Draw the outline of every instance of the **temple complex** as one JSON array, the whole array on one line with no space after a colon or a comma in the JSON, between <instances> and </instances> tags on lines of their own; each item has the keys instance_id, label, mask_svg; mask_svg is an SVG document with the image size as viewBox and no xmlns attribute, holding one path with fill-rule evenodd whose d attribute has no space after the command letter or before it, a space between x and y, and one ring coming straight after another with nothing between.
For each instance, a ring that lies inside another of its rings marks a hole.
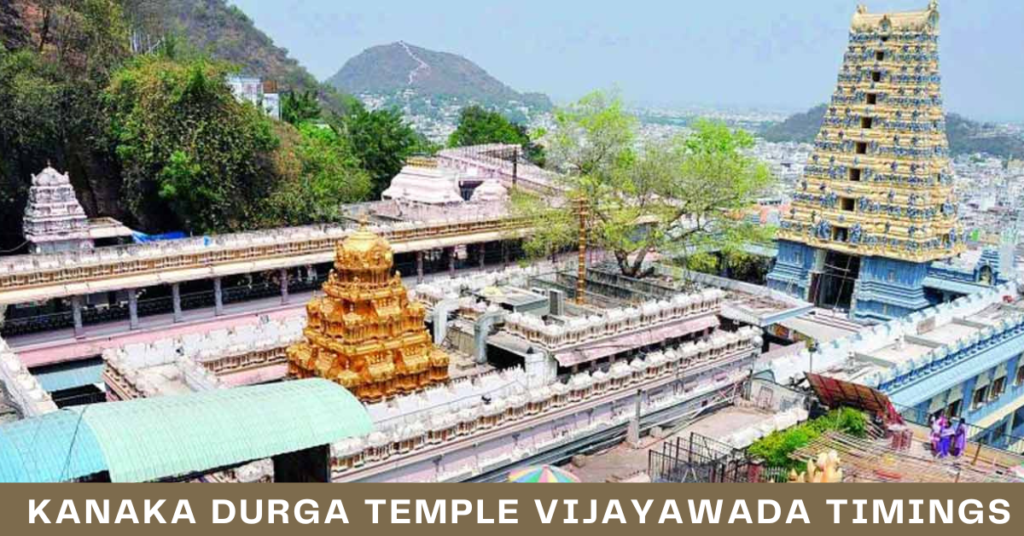
<instances>
[{"instance_id":1,"label":"temple complex","mask_svg":"<svg viewBox=\"0 0 1024 536\"><path fill-rule=\"evenodd\" d=\"M421 304L410 301L400 274L392 274L393 256L390 244L384 239L363 228L349 236L337 247L334 268L322 289L326 296L315 298L307 304L308 324L304 331L306 341L288 348L289 375L301 378L317 376L337 382L365 401L376 401L399 394L417 391L431 384L448 380L448 355L434 346L424 325L425 309Z\"/></svg>"},{"instance_id":2,"label":"temple complex","mask_svg":"<svg viewBox=\"0 0 1024 536\"><path fill-rule=\"evenodd\" d=\"M821 306L848 308L855 319L887 320L925 308L932 302L924 291L930 263L963 253L965 239L957 221L958 209L949 159L938 67L938 9L934 1L924 11L870 15L862 5L853 16L848 47L836 89L789 213L784 215L779 233L777 265L769 276L769 286Z\"/></svg>"}]
</instances>

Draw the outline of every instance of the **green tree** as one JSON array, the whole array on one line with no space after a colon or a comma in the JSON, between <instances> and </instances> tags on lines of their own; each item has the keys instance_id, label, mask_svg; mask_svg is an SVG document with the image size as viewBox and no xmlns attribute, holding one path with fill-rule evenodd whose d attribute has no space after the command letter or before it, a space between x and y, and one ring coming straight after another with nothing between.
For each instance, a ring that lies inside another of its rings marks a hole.
<instances>
[{"instance_id":1,"label":"green tree","mask_svg":"<svg viewBox=\"0 0 1024 536\"><path fill-rule=\"evenodd\" d=\"M224 79L230 67L198 56L178 61L159 55L137 57L115 74L105 94L110 119L109 131L123 169L124 193L128 205L146 229L165 229L171 226L198 233L234 230L251 227L258 217L258 207L274 185L269 159L279 143L271 130L271 122L258 108L235 100Z\"/></svg>"},{"instance_id":2,"label":"green tree","mask_svg":"<svg viewBox=\"0 0 1024 536\"><path fill-rule=\"evenodd\" d=\"M0 44L0 102L3 110L0 117L0 248L11 248L22 242L21 219L32 174L37 173L48 163L70 174L82 203L90 215L103 214L123 216L115 198L120 187L118 171L103 139L104 114L98 96L109 80L109 74L128 54L127 32L118 0L50 0L39 4L39 24L30 41L17 50L7 50Z\"/></svg>"},{"instance_id":3,"label":"green tree","mask_svg":"<svg viewBox=\"0 0 1024 536\"><path fill-rule=\"evenodd\" d=\"M282 120L293 125L300 125L307 122L318 121L321 117L321 109L318 96L315 91L309 91L301 92L289 91L284 94L281 105L281 116Z\"/></svg>"},{"instance_id":4,"label":"green tree","mask_svg":"<svg viewBox=\"0 0 1024 536\"><path fill-rule=\"evenodd\" d=\"M512 122L500 113L487 110L480 106L474 105L461 109L458 127L449 137L448 143L449 147L460 147L489 144L503 144L518 145L523 148L523 156L537 165L544 165L545 157L543 147L532 142L525 126Z\"/></svg>"},{"instance_id":5,"label":"green tree","mask_svg":"<svg viewBox=\"0 0 1024 536\"><path fill-rule=\"evenodd\" d=\"M330 127L305 124L296 129L287 124L279 127L279 136L282 142L281 158L290 161L278 164L278 175L282 178L275 192L267 198L266 220L260 223L267 225L300 225L341 220L341 205L365 200L371 188L369 175L359 167L359 162L347 140Z\"/></svg>"},{"instance_id":6,"label":"green tree","mask_svg":"<svg viewBox=\"0 0 1024 536\"><path fill-rule=\"evenodd\" d=\"M589 215L589 232L593 244L613 254L623 275L640 278L654 274L646 261L653 252L684 257L711 249L732 252L744 244L766 238L764 230L748 223L740 216L756 202L757 196L770 184L771 178L766 167L742 152L752 144L751 136L741 131L732 131L723 124L699 120L691 137L636 144L635 120L624 111L620 101L603 93L595 93L566 109L556 111L550 151L551 162L564 172L563 185L567 202L585 201ZM537 251L558 247L564 244L530 244L555 237L564 240L570 233L549 231L527 238L527 251ZM571 225L577 225L571 218L539 220L541 225L550 226L566 221ZM564 211L565 207L549 206L547 210ZM544 210L533 208L532 217ZM519 214L532 215L519 207Z\"/></svg>"},{"instance_id":7,"label":"green tree","mask_svg":"<svg viewBox=\"0 0 1024 536\"><path fill-rule=\"evenodd\" d=\"M400 172L407 158L424 148L422 137L418 135L404 119L401 113L394 109L381 109L369 111L361 105L353 106L349 113L340 117L337 123L339 130L347 135L354 150L362 166L369 174L372 186L370 195L376 199L389 185L392 178Z\"/></svg>"}]
</instances>

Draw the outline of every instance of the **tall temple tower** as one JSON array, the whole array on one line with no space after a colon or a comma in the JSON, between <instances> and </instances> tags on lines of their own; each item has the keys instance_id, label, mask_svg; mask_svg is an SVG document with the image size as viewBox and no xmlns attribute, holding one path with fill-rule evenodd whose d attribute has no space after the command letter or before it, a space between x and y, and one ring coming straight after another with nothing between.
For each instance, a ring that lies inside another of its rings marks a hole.
<instances>
[{"instance_id":1,"label":"tall temple tower","mask_svg":"<svg viewBox=\"0 0 1024 536\"><path fill-rule=\"evenodd\" d=\"M425 309L422 304L411 301L399 274L392 274L393 258L391 247L386 240L364 229L359 229L337 246L334 268L322 288L324 296L316 297L307 304L308 324L304 331L305 340L287 349L289 375L297 378L320 377L335 381L364 401L374 402L400 394L414 392L432 384L447 381L449 356L434 345L424 325Z\"/></svg>"},{"instance_id":2,"label":"tall temple tower","mask_svg":"<svg viewBox=\"0 0 1024 536\"><path fill-rule=\"evenodd\" d=\"M938 67L938 5L934 1L923 11L872 15L859 5L852 21L848 45L836 87L802 180L798 183L789 212L783 216L778 236L778 258L768 278L769 287L825 307L848 307L854 319L888 320L929 306L923 287L930 263L962 253L965 238L957 220L958 207L949 159Z\"/></svg>"}]
</instances>

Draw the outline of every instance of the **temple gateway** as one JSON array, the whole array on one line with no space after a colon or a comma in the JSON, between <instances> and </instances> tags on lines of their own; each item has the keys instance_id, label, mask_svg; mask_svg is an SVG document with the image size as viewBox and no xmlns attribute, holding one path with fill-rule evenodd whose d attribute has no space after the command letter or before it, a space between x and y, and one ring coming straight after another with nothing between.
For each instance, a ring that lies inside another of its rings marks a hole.
<instances>
[{"instance_id":1,"label":"temple gateway","mask_svg":"<svg viewBox=\"0 0 1024 536\"><path fill-rule=\"evenodd\" d=\"M768 278L769 287L824 307L849 309L854 319L883 321L913 313L939 300L925 294L933 262L955 257L964 251L964 234L958 222L958 203L953 184L942 103L938 58L938 8L934 1L923 11L871 15L861 5L852 19L849 43L837 84L804 174L793 196L792 208L780 224L776 266Z\"/></svg>"},{"instance_id":2,"label":"temple gateway","mask_svg":"<svg viewBox=\"0 0 1024 536\"><path fill-rule=\"evenodd\" d=\"M421 303L411 301L399 273L392 275L393 257L391 246L385 239L362 228L337 246L334 268L322 288L326 296L313 298L307 306L308 323L304 331L305 341L287 349L289 375L297 378L320 377L335 381L364 401L373 402L397 395L412 392L448 379L449 356L434 345L424 325L425 309Z\"/></svg>"}]
</instances>

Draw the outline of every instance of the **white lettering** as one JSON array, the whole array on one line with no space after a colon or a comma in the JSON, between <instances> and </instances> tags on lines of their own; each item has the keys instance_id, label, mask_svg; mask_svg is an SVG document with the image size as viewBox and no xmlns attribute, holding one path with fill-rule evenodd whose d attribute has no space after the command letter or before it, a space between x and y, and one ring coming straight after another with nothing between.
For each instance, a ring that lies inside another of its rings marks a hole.
<instances>
[{"instance_id":1,"label":"white lettering","mask_svg":"<svg viewBox=\"0 0 1024 536\"><path fill-rule=\"evenodd\" d=\"M665 504L659 520L659 524L663 524L667 518L674 518L677 524L682 524L683 521L675 501L674 499L668 499ZM671 515L668 514L671 509Z\"/></svg>"},{"instance_id":2,"label":"white lettering","mask_svg":"<svg viewBox=\"0 0 1024 536\"><path fill-rule=\"evenodd\" d=\"M758 516L760 524L772 524L777 522L781 516L781 508L778 502L771 500L758 500ZM774 515L769 520L765 514L766 506L771 506L774 511Z\"/></svg>"},{"instance_id":3,"label":"white lettering","mask_svg":"<svg viewBox=\"0 0 1024 536\"><path fill-rule=\"evenodd\" d=\"M378 521L378 507L387 502L384 500L378 500L370 499L365 501L365 504L372 505L372 523L377 525Z\"/></svg>"},{"instance_id":4,"label":"white lettering","mask_svg":"<svg viewBox=\"0 0 1024 536\"><path fill-rule=\"evenodd\" d=\"M452 523L457 524L458 517L468 515L472 510L472 503L468 500L456 499L452 501Z\"/></svg>"},{"instance_id":5,"label":"white lettering","mask_svg":"<svg viewBox=\"0 0 1024 536\"><path fill-rule=\"evenodd\" d=\"M433 524L439 521L441 524L445 524L445 517L446 509L444 500L438 500L434 502L433 510L428 510L428 505L426 501L417 501L416 506L416 524L422 524L424 518L428 524Z\"/></svg>"},{"instance_id":6,"label":"white lettering","mask_svg":"<svg viewBox=\"0 0 1024 536\"><path fill-rule=\"evenodd\" d=\"M408 518L400 518L399 515L408 515L410 511L409 508L402 508L402 506L406 506L410 504L410 500L406 499L393 499L391 506L391 520L393 524L410 524L411 520Z\"/></svg>"},{"instance_id":7,"label":"white lettering","mask_svg":"<svg viewBox=\"0 0 1024 536\"><path fill-rule=\"evenodd\" d=\"M801 519L806 524L810 524L810 522L803 501L799 499L795 499L787 516L786 523L791 524L794 519Z\"/></svg>"},{"instance_id":8,"label":"white lettering","mask_svg":"<svg viewBox=\"0 0 1024 536\"><path fill-rule=\"evenodd\" d=\"M121 523L122 519L130 519L135 524L139 523L132 501L128 500L121 501L122 502L115 520L115 524Z\"/></svg>"},{"instance_id":9,"label":"white lettering","mask_svg":"<svg viewBox=\"0 0 1024 536\"><path fill-rule=\"evenodd\" d=\"M543 524L550 524L552 520L555 510L557 504L557 500L552 500L548 509L545 513L541 500L535 498L535 503L539 515Z\"/></svg>"},{"instance_id":10,"label":"white lettering","mask_svg":"<svg viewBox=\"0 0 1024 536\"><path fill-rule=\"evenodd\" d=\"M65 500L62 504L60 511L56 520L56 524L61 524L66 519L73 520L75 524L79 524L80 522L74 502L71 500Z\"/></svg>"},{"instance_id":11,"label":"white lettering","mask_svg":"<svg viewBox=\"0 0 1024 536\"><path fill-rule=\"evenodd\" d=\"M144 504L144 512L145 524L151 524L154 517L158 519L159 524L166 524L166 522L159 510L166 501L167 500L160 500L153 504L148 498Z\"/></svg>"},{"instance_id":12,"label":"white lettering","mask_svg":"<svg viewBox=\"0 0 1024 536\"><path fill-rule=\"evenodd\" d=\"M241 518L245 524L255 524L260 522L262 518L262 500L256 500L256 516L251 518L248 515L247 500L242 499L240 508L241 512Z\"/></svg>"},{"instance_id":13,"label":"white lettering","mask_svg":"<svg viewBox=\"0 0 1024 536\"><path fill-rule=\"evenodd\" d=\"M826 499L826 504L833 506L834 520L834 524L841 524L841 519L840 506L848 504L848 501L844 499Z\"/></svg>"},{"instance_id":14,"label":"white lettering","mask_svg":"<svg viewBox=\"0 0 1024 536\"><path fill-rule=\"evenodd\" d=\"M691 521L696 524L703 523L704 514L706 509L708 514L709 523L714 524L719 523L720 514L721 512L722 500L718 500L714 510L712 510L710 501L705 499L700 501L699 509L695 508L694 501L692 500L688 500L690 511Z\"/></svg>"},{"instance_id":15,"label":"white lettering","mask_svg":"<svg viewBox=\"0 0 1024 536\"><path fill-rule=\"evenodd\" d=\"M517 515L517 510L515 507L519 501L516 500L499 500L499 524L517 524L518 520L514 517L508 517Z\"/></svg>"},{"instance_id":16,"label":"white lettering","mask_svg":"<svg viewBox=\"0 0 1024 536\"><path fill-rule=\"evenodd\" d=\"M179 519L183 518L188 520L190 524L195 524L195 520L188 500L180 500L177 507L171 523L175 524L178 523Z\"/></svg>"},{"instance_id":17,"label":"white lettering","mask_svg":"<svg viewBox=\"0 0 1024 536\"><path fill-rule=\"evenodd\" d=\"M962 502L959 507L959 516L962 523L969 524L983 523L984 517L984 513L981 509L983 506L980 501L973 499L969 499ZM967 511L967 506L973 506L980 509L978 509Z\"/></svg>"},{"instance_id":18,"label":"white lettering","mask_svg":"<svg viewBox=\"0 0 1024 536\"><path fill-rule=\"evenodd\" d=\"M729 524L733 524L737 518L743 518L748 524L752 524L753 522L751 518L746 504L744 500L736 500L732 512L728 521Z\"/></svg>"},{"instance_id":19,"label":"white lettering","mask_svg":"<svg viewBox=\"0 0 1024 536\"><path fill-rule=\"evenodd\" d=\"M213 502L213 524L226 524L232 522L235 516L236 511L233 502L226 500L219 500L215 499ZM222 506L227 507L228 513L226 517L222 516L220 511Z\"/></svg>"},{"instance_id":20,"label":"white lettering","mask_svg":"<svg viewBox=\"0 0 1024 536\"><path fill-rule=\"evenodd\" d=\"M319 524L319 518L318 505L316 501L308 499L304 499L296 503L294 516L297 522L301 524ZM307 511L303 511L303 506L308 506L311 508Z\"/></svg>"},{"instance_id":21,"label":"white lettering","mask_svg":"<svg viewBox=\"0 0 1024 536\"><path fill-rule=\"evenodd\" d=\"M29 501L29 524L35 524L37 517L41 519L43 523L48 524L51 522L43 510L49 503L51 500L43 500L37 507L36 501L33 499Z\"/></svg>"},{"instance_id":22,"label":"white lettering","mask_svg":"<svg viewBox=\"0 0 1024 536\"><path fill-rule=\"evenodd\" d=\"M898 525L903 523L903 505L902 500L894 500L888 512L886 513L884 501L880 500L874 500L874 523L878 524L880 518L887 524L891 524L895 521Z\"/></svg>"},{"instance_id":23,"label":"white lettering","mask_svg":"<svg viewBox=\"0 0 1024 536\"><path fill-rule=\"evenodd\" d=\"M325 519L325 524L329 524L333 519L340 519L345 524L349 523L346 512L344 508L342 500L338 499L332 500L332 502L328 514Z\"/></svg>"},{"instance_id":24,"label":"white lettering","mask_svg":"<svg viewBox=\"0 0 1024 536\"><path fill-rule=\"evenodd\" d=\"M1001 499L995 499L990 504L990 509L993 514L999 514L997 515L990 515L989 519L992 523L999 524L1004 524L1008 523L1010 517L1009 512L1007 509L1009 505L1008 501ZM998 506L1004 507L1002 509Z\"/></svg>"},{"instance_id":25,"label":"white lettering","mask_svg":"<svg viewBox=\"0 0 1024 536\"><path fill-rule=\"evenodd\" d=\"M103 500L103 507L101 512L99 504L96 500L91 499L86 501L87 510L86 511L86 523L91 525L93 514L95 513L98 524L109 524L109 500Z\"/></svg>"}]
</instances>

